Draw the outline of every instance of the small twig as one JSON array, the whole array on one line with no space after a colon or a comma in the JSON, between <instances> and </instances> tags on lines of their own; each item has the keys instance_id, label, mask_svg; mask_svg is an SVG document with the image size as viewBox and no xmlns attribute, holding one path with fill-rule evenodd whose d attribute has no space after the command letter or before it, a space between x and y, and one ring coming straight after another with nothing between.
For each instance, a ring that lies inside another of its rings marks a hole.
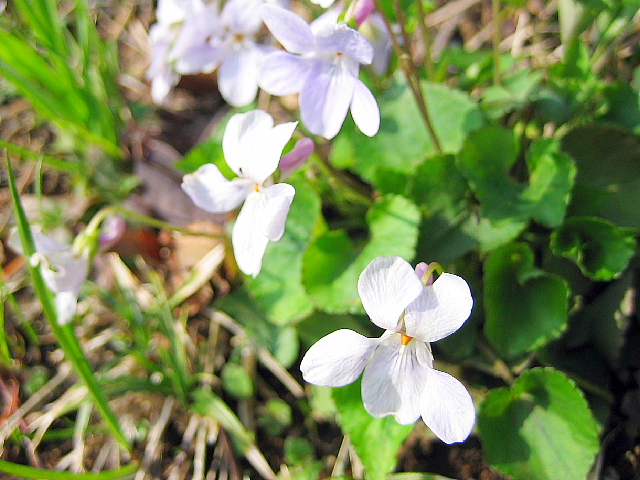
<instances>
[{"instance_id":1,"label":"small twig","mask_svg":"<svg viewBox=\"0 0 640 480\"><path fill-rule=\"evenodd\" d=\"M304 389L278 361L267 349L254 343L253 346L255 348L259 361L279 379L282 383L296 398L300 398L304 397ZM243 336L248 338L244 329L238 324L231 317L220 311L212 311L210 315L213 320L219 323L234 334Z\"/></svg>"},{"instance_id":2,"label":"small twig","mask_svg":"<svg viewBox=\"0 0 640 480\"><path fill-rule=\"evenodd\" d=\"M435 72L432 55L432 41L430 28L427 24L427 19L422 2L417 0L416 4L418 8L418 16L420 20L420 29L422 34L424 46L424 62L428 80L433 80L435 77Z\"/></svg>"},{"instance_id":3,"label":"small twig","mask_svg":"<svg viewBox=\"0 0 640 480\"><path fill-rule=\"evenodd\" d=\"M500 8L500 0L491 0L492 12L493 36L492 35L493 43L492 47L493 57L493 81L494 85L499 85L501 81L501 73L500 69L501 59L500 45L502 32L502 22Z\"/></svg>"},{"instance_id":4,"label":"small twig","mask_svg":"<svg viewBox=\"0 0 640 480\"><path fill-rule=\"evenodd\" d=\"M398 60L407 80L408 84L411 89L427 129L431 137L437 152L442 154L443 150L433 125L431 121L424 96L420 87L420 78L414 63L409 53L404 52L392 28L389 20L380 6L380 0L375 0L386 27L392 39L392 41ZM404 26L404 14L397 0L393 2L396 15L398 19L404 41L407 46L410 45L410 38Z\"/></svg>"},{"instance_id":5,"label":"small twig","mask_svg":"<svg viewBox=\"0 0 640 480\"><path fill-rule=\"evenodd\" d=\"M135 480L144 480L146 477L152 463L158 456L160 452L160 442L162 434L169 420L175 400L172 396L166 398L161 411L155 422L151 427L147 439L147 443L141 463L140 468L136 474Z\"/></svg>"}]
</instances>

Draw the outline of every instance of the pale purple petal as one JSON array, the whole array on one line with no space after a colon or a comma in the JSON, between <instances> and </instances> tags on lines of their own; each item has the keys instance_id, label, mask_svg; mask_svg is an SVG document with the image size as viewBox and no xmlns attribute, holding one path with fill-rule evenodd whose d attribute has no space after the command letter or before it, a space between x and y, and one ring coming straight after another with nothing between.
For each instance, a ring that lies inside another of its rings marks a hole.
<instances>
[{"instance_id":1,"label":"pale purple petal","mask_svg":"<svg viewBox=\"0 0 640 480\"><path fill-rule=\"evenodd\" d=\"M302 120L311 133L321 135L328 139L332 138L340 131L353 97L354 82L355 78L351 75L339 64L316 62L308 76L300 95L300 108Z\"/></svg>"},{"instance_id":2,"label":"pale purple petal","mask_svg":"<svg viewBox=\"0 0 640 480\"><path fill-rule=\"evenodd\" d=\"M327 8L333 4L335 0L311 0L311 2L323 8Z\"/></svg>"},{"instance_id":3,"label":"pale purple petal","mask_svg":"<svg viewBox=\"0 0 640 480\"><path fill-rule=\"evenodd\" d=\"M400 317L406 308L422 291L422 284L415 274L410 264L400 257L396 256L382 256L372 260L361 274L358 281L358 290L363 306L373 323L386 330L398 331Z\"/></svg>"},{"instance_id":4,"label":"pale purple petal","mask_svg":"<svg viewBox=\"0 0 640 480\"><path fill-rule=\"evenodd\" d=\"M279 241L284 232L286 219L295 194L295 187L285 183L281 183L268 187L261 192L266 199L262 216L260 220L260 227L264 235L271 241Z\"/></svg>"},{"instance_id":5,"label":"pale purple petal","mask_svg":"<svg viewBox=\"0 0 640 480\"><path fill-rule=\"evenodd\" d=\"M466 281L460 277L452 274L444 273L431 285L424 287L420 295L406 308L404 320L407 335L428 342L434 342L448 336L460 328L470 315L473 305L473 301L469 287Z\"/></svg>"},{"instance_id":6,"label":"pale purple petal","mask_svg":"<svg viewBox=\"0 0 640 480\"><path fill-rule=\"evenodd\" d=\"M425 284L424 280L424 276L428 270L430 265L424 262L421 262L416 265L415 270L416 276L423 282L423 286Z\"/></svg>"},{"instance_id":7,"label":"pale purple petal","mask_svg":"<svg viewBox=\"0 0 640 480\"><path fill-rule=\"evenodd\" d=\"M176 71L182 74L187 74L208 73L212 72L217 68L228 53L227 49L223 47L214 47L207 43L186 48L176 60L175 65Z\"/></svg>"},{"instance_id":8,"label":"pale purple petal","mask_svg":"<svg viewBox=\"0 0 640 480\"><path fill-rule=\"evenodd\" d=\"M254 156L248 158L243 167L243 175L262 185L269 176L273 174L277 168L283 150L285 146L290 139L297 125L297 122L287 122L276 126L266 131L260 133L256 143L256 150Z\"/></svg>"},{"instance_id":9,"label":"pale purple petal","mask_svg":"<svg viewBox=\"0 0 640 480\"><path fill-rule=\"evenodd\" d=\"M290 122L281 124L274 127L272 117L267 113L261 110L254 110L249 112L233 115L227 125L223 137L222 145L226 161L232 169L241 176L261 185L276 170L283 149L291 137L298 122Z\"/></svg>"},{"instance_id":10,"label":"pale purple petal","mask_svg":"<svg viewBox=\"0 0 640 480\"><path fill-rule=\"evenodd\" d=\"M283 8L273 5L265 4L259 9L263 20L273 35L288 52L302 54L311 53L316 50L315 38L308 24L299 16Z\"/></svg>"},{"instance_id":11,"label":"pale purple petal","mask_svg":"<svg viewBox=\"0 0 640 480\"><path fill-rule=\"evenodd\" d=\"M426 382L420 403L420 413L426 425L443 441L448 444L464 441L471 434L475 421L475 411L472 399L465 386L452 376L434 369L427 369Z\"/></svg>"},{"instance_id":12,"label":"pale purple petal","mask_svg":"<svg viewBox=\"0 0 640 480\"><path fill-rule=\"evenodd\" d=\"M196 206L212 213L223 213L228 212L238 207L251 191L253 187L253 182L239 178L231 180L226 179L215 164L205 164L194 173L185 175L181 186L184 192L189 196Z\"/></svg>"},{"instance_id":13,"label":"pale purple petal","mask_svg":"<svg viewBox=\"0 0 640 480\"><path fill-rule=\"evenodd\" d=\"M44 234L35 230L32 230L32 235L36 251L45 255L48 255L53 253L69 251L71 246L58 241ZM18 250L22 252L22 248L19 242L19 238L17 235L12 237L17 241L16 245L20 245Z\"/></svg>"},{"instance_id":14,"label":"pale purple petal","mask_svg":"<svg viewBox=\"0 0 640 480\"><path fill-rule=\"evenodd\" d=\"M380 340L367 338L351 330L343 329L334 332L322 338L311 347L302 359L300 367L303 377L308 382L319 386L340 387L352 383L359 377L367 362Z\"/></svg>"},{"instance_id":15,"label":"pale purple petal","mask_svg":"<svg viewBox=\"0 0 640 480\"><path fill-rule=\"evenodd\" d=\"M372 137L378 132L380 124L380 114L378 105L373 95L363 82L358 79L355 79L352 102L350 107L352 118L360 130L367 136Z\"/></svg>"},{"instance_id":16,"label":"pale purple petal","mask_svg":"<svg viewBox=\"0 0 640 480\"><path fill-rule=\"evenodd\" d=\"M343 2L341 1L335 5L310 23L310 28L314 35L320 31L327 26L336 24L340 18L340 16L343 12L344 8ZM331 5L327 5L325 8Z\"/></svg>"},{"instance_id":17,"label":"pale purple petal","mask_svg":"<svg viewBox=\"0 0 640 480\"><path fill-rule=\"evenodd\" d=\"M251 192L247 198L235 222L232 233L232 243L237 264L241 271L254 277L258 275L261 269L262 261L269 239L265 236L260 227L260 220L264 210L264 195L257 192Z\"/></svg>"},{"instance_id":18,"label":"pale purple petal","mask_svg":"<svg viewBox=\"0 0 640 480\"><path fill-rule=\"evenodd\" d=\"M368 64L372 62L374 51L372 44L362 34L344 24L327 25L316 33L316 40L319 50L323 52L340 52L351 57L361 64Z\"/></svg>"},{"instance_id":19,"label":"pale purple petal","mask_svg":"<svg viewBox=\"0 0 640 480\"><path fill-rule=\"evenodd\" d=\"M374 72L377 76L381 76L385 74L387 70L392 49L392 39L381 15L377 13L373 13L360 27L359 31L372 43L374 50L374 54L371 66Z\"/></svg>"},{"instance_id":20,"label":"pale purple petal","mask_svg":"<svg viewBox=\"0 0 640 480\"><path fill-rule=\"evenodd\" d=\"M170 67L167 68L159 72L151 78L151 96L153 101L158 104L163 104L174 86L178 83L180 76Z\"/></svg>"},{"instance_id":21,"label":"pale purple petal","mask_svg":"<svg viewBox=\"0 0 640 480\"><path fill-rule=\"evenodd\" d=\"M429 367L420 362L417 350L428 348L423 343L412 341L404 347L401 342L399 334L392 334L384 339L376 349L365 368L362 383L362 396L365 409L373 416L378 418L393 414L398 422L404 425L414 423L420 416L420 403Z\"/></svg>"},{"instance_id":22,"label":"pale purple petal","mask_svg":"<svg viewBox=\"0 0 640 480\"><path fill-rule=\"evenodd\" d=\"M270 54L265 58L259 73L258 81L261 88L270 94L279 96L299 93L302 89L305 81L309 74L310 69L313 64L309 59L283 51L277 51Z\"/></svg>"},{"instance_id":23,"label":"pale purple petal","mask_svg":"<svg viewBox=\"0 0 640 480\"><path fill-rule=\"evenodd\" d=\"M229 30L234 34L243 34L253 36L259 29L262 24L262 19L260 13L260 8L264 0L228 0L225 4L221 15L224 23L228 26Z\"/></svg>"},{"instance_id":24,"label":"pale purple petal","mask_svg":"<svg viewBox=\"0 0 640 480\"><path fill-rule=\"evenodd\" d=\"M295 145L294 148L280 159L279 166L281 173L280 179L283 180L285 179L299 169L308 159L314 151L315 146L313 140L307 137L305 137L298 140Z\"/></svg>"},{"instance_id":25,"label":"pale purple petal","mask_svg":"<svg viewBox=\"0 0 640 480\"><path fill-rule=\"evenodd\" d=\"M249 104L255 99L258 88L259 54L257 50L253 48L242 48L242 49L231 51L222 62L219 68L218 75L218 84L221 95L229 104L236 107L245 106Z\"/></svg>"},{"instance_id":26,"label":"pale purple petal","mask_svg":"<svg viewBox=\"0 0 640 480\"><path fill-rule=\"evenodd\" d=\"M179 0L159 0L157 5L156 14L157 21L160 23L164 23L168 24L182 21L186 18L187 10L186 8L190 3Z\"/></svg>"}]
</instances>

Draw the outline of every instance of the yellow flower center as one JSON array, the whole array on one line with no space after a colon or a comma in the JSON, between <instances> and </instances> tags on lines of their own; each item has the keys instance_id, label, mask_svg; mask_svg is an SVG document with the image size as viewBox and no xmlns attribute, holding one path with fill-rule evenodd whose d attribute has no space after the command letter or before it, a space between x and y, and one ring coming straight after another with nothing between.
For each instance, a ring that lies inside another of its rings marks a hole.
<instances>
[{"instance_id":1,"label":"yellow flower center","mask_svg":"<svg viewBox=\"0 0 640 480\"><path fill-rule=\"evenodd\" d=\"M405 346L414 338L403 333L401 335L401 342L403 346Z\"/></svg>"}]
</instances>

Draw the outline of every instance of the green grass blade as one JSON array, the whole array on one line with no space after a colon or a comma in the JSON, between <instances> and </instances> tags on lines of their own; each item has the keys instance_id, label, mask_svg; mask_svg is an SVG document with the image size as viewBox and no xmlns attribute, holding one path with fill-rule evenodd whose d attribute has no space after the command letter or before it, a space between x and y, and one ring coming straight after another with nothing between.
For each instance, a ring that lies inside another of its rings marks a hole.
<instances>
[{"instance_id":1,"label":"green grass blade","mask_svg":"<svg viewBox=\"0 0 640 480\"><path fill-rule=\"evenodd\" d=\"M96 406L112 433L123 447L128 449L129 445L120 428L118 420L109 405L103 390L96 379L85 355L70 324L60 326L57 321L57 313L51 291L47 288L39 268L33 266L27 261L28 266L34 287L42 305L43 310L57 339L65 354L84 383L92 396ZM24 255L28 260L35 252L35 246L28 221L20 200L16 185L12 166L10 161L7 157L7 169L10 193L14 204L14 212Z\"/></svg>"},{"instance_id":2,"label":"green grass blade","mask_svg":"<svg viewBox=\"0 0 640 480\"><path fill-rule=\"evenodd\" d=\"M64 23L58 14L56 0L14 0L13 3L19 12L21 18L28 26L33 36L44 46L48 49L62 56L66 56L68 52L65 40L63 26Z\"/></svg>"},{"instance_id":3,"label":"green grass blade","mask_svg":"<svg viewBox=\"0 0 640 480\"><path fill-rule=\"evenodd\" d=\"M0 471L20 478L29 479L54 480L111 480L124 479L133 477L138 468L138 464L131 464L116 470L105 471L98 473L75 473L64 471L56 471L43 469L17 464L11 462L0 460Z\"/></svg>"},{"instance_id":4,"label":"green grass blade","mask_svg":"<svg viewBox=\"0 0 640 480\"><path fill-rule=\"evenodd\" d=\"M36 152L12 143L2 139L0 139L0 148L4 148L9 152L24 158L29 158L41 160L45 164L54 168L62 172L76 174L81 173L83 170L80 165L71 161L62 159L49 155L45 155L40 152Z\"/></svg>"}]
</instances>

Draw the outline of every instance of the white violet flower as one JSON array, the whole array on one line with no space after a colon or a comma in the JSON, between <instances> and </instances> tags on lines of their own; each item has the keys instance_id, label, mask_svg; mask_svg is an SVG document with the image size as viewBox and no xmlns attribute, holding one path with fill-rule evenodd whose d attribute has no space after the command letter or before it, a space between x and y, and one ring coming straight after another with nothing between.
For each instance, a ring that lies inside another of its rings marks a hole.
<instances>
[{"instance_id":1,"label":"white violet flower","mask_svg":"<svg viewBox=\"0 0 640 480\"><path fill-rule=\"evenodd\" d=\"M34 264L39 264L43 278L47 286L55 295L54 301L57 312L57 322L61 325L69 323L75 314L79 292L88 275L89 266L88 253L86 249L79 253L74 250L72 246L60 242L37 231L32 231L36 252L30 260ZM24 253L21 243L16 232L13 232L9 241L10 245L19 252Z\"/></svg>"},{"instance_id":2,"label":"white violet flower","mask_svg":"<svg viewBox=\"0 0 640 480\"><path fill-rule=\"evenodd\" d=\"M171 57L171 51L180 34L182 25L194 2L181 2L177 0L159 0L156 12L157 22L151 26L149 34L152 45L151 63L145 77L151 82L151 95L154 102L160 104L165 102L172 88L178 83L180 75L176 72L174 62Z\"/></svg>"},{"instance_id":3,"label":"white violet flower","mask_svg":"<svg viewBox=\"0 0 640 480\"><path fill-rule=\"evenodd\" d=\"M354 382L364 370L361 388L365 408L373 417L382 417L393 414L400 424L411 424L421 417L428 427L445 443L463 442L470 433L475 422L475 412L471 397L463 384L448 374L435 369L430 343L441 339L456 331L469 317L474 302L465 279L445 272L432 284L424 286L421 278L426 272L426 263L419 264L414 271L408 262L399 257L378 257L371 262L360 275L358 289L364 308L374 324L386 330L379 339L367 338L351 330L342 329L325 336L313 345L305 355L300 367L305 380L316 385L338 387Z\"/></svg>"},{"instance_id":4,"label":"white violet flower","mask_svg":"<svg viewBox=\"0 0 640 480\"><path fill-rule=\"evenodd\" d=\"M310 132L331 139L339 132L349 110L358 128L369 137L375 135L379 129L380 117L378 105L373 95L366 85L358 78L360 65L372 63L374 48L362 34L344 24L320 22L309 25L300 16L274 5L266 4L261 7L262 18L273 35L287 51L276 51L269 54L264 60L259 76L259 86L272 95L284 95L298 93L302 120Z\"/></svg>"},{"instance_id":5,"label":"white violet flower","mask_svg":"<svg viewBox=\"0 0 640 480\"><path fill-rule=\"evenodd\" d=\"M227 0L219 14L218 2L203 4L201 8L193 9L186 19L171 55L176 61L176 70L182 74L208 73L218 69L218 87L223 98L230 104L237 107L248 105L255 99L258 88L258 73L263 57L274 48L256 44L255 36L263 24L259 11L264 0Z\"/></svg>"},{"instance_id":6,"label":"white violet flower","mask_svg":"<svg viewBox=\"0 0 640 480\"><path fill-rule=\"evenodd\" d=\"M198 207L213 213L229 212L245 202L233 226L232 243L239 268L248 275L257 276L261 269L263 256L269 241L278 241L284 233L285 223L295 192L294 186L284 183L271 185L270 177L278 166L283 149L293 134L297 121L274 126L273 117L262 110L254 110L246 113L235 114L230 118L223 136L222 147L227 164L239 176L231 180L226 179L214 164L205 164L195 172L184 176L182 188Z\"/></svg>"}]
</instances>

